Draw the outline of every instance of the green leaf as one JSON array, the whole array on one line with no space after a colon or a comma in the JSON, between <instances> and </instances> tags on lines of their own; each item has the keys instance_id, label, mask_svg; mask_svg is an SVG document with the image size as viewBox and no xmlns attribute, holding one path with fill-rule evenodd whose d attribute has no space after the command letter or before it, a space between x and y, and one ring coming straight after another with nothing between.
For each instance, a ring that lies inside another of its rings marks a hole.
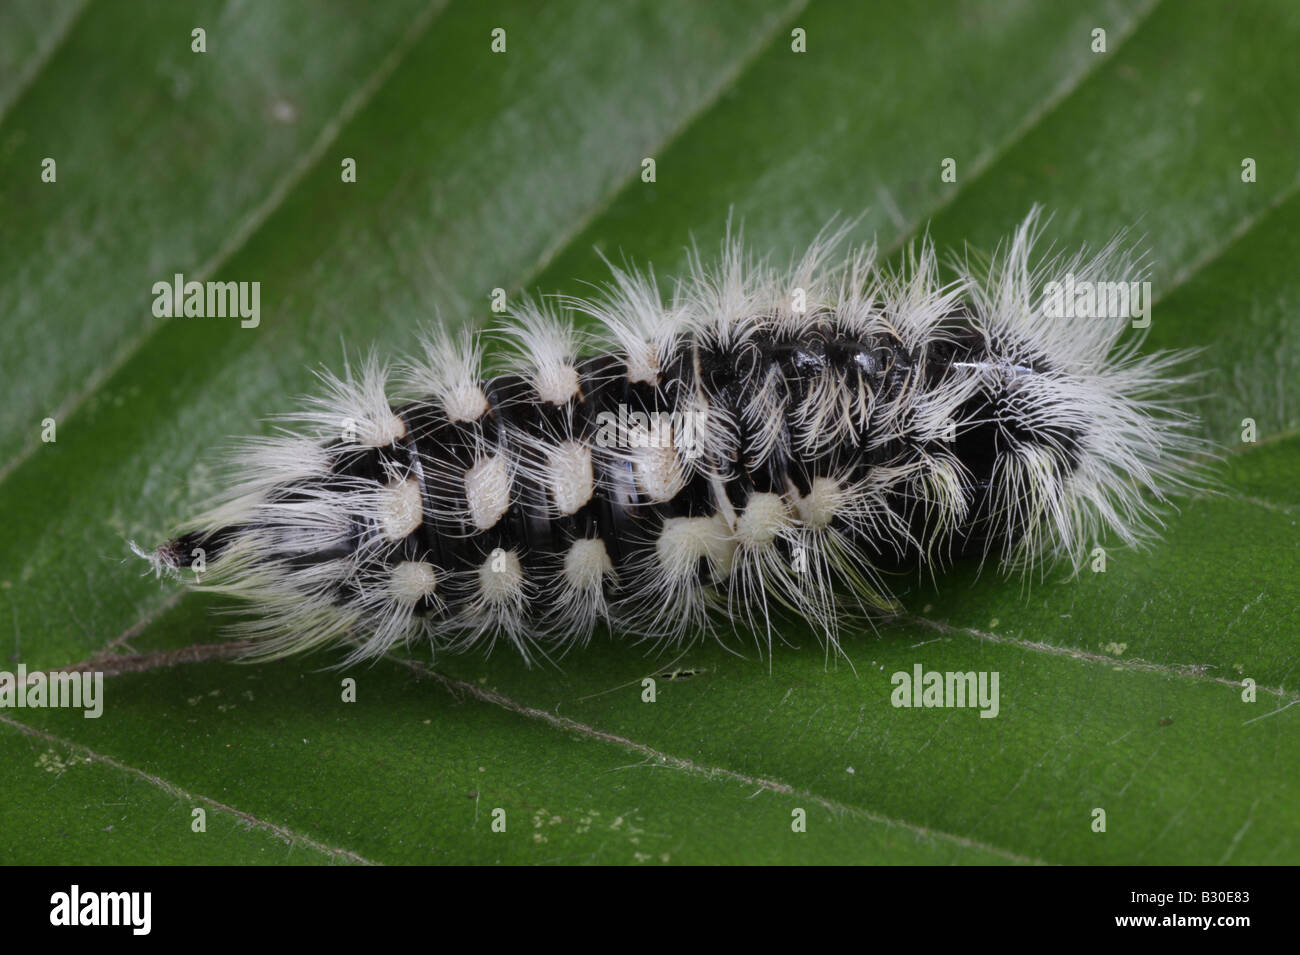
<instances>
[{"instance_id":1,"label":"green leaf","mask_svg":"<svg viewBox=\"0 0 1300 955\"><path fill-rule=\"evenodd\" d=\"M1300 861L1300 696L1287 685L1298 664L1300 297L1300 125L1290 104L1300 86L1300 8L1286 1L870 4L657 2L652 4L412 3L379 4L358 30L348 4L9 4L0 13L0 375L9 387L0 412L0 620L12 629L5 669L85 666L106 672L103 717L52 709L0 710L0 739L13 793L0 808L0 861L1247 863ZM991 249L1037 202L1052 212L1056 246L1100 245L1125 226L1146 235L1156 299L1148 348L1201 346L1203 434L1223 451L1215 491L1180 500L1158 542L1139 552L1106 540L1107 570L1009 580L962 565L932 581L899 580L904 618L844 637L844 657L828 657L810 633L790 627L769 659L746 632L664 657L612 635L533 671L508 655L429 659L415 650L356 672L357 702L346 704L333 656L240 667L219 634L223 604L140 575L125 539L154 542L215 492L211 466L228 435L253 432L312 385L312 367L341 364L340 341L402 355L426 322L487 322L491 289L577 292L606 274L600 255L653 263L661 278L681 269L690 240L712 249L733 215L754 247L785 260L838 211L893 256L926 228L941 247ZM172 276L262 282L261 323L152 318L152 284ZM893 708L891 674L913 669L999 672L1000 712ZM208 53L190 52L193 27L206 28ZM489 51L493 28L507 29L507 53ZM42 158L57 159L57 183L40 181ZM340 181L343 158L357 160L357 183ZM956 159L957 183L940 181L942 159ZM792 28L806 30L807 53L791 52ZM57 442L40 441L43 418L57 420ZM644 157L656 159L656 183L640 181ZM193 808L206 809L207 832L192 832Z\"/></svg>"}]
</instances>

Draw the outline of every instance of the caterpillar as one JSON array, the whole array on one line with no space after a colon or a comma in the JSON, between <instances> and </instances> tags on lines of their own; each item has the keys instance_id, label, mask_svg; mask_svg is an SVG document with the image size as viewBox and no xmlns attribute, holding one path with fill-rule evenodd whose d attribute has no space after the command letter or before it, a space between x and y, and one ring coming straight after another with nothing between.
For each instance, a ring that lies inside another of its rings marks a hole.
<instances>
[{"instance_id":1,"label":"caterpillar","mask_svg":"<svg viewBox=\"0 0 1300 955\"><path fill-rule=\"evenodd\" d=\"M588 297L525 298L496 333L509 347L503 364L483 372L484 336L435 328L424 337L422 357L391 368L372 354L338 375L321 371L322 394L277 421L276 434L248 441L231 457L229 490L152 553L130 545L159 574L195 570L193 586L249 600L256 614L234 626L259 658L341 644L349 664L423 638L439 651L511 644L529 660L586 643L597 628L661 643L687 642L730 619L769 643L782 614L803 618L835 649L845 617L875 619L899 609L886 578L909 570L929 573L965 557L1023 573L1065 559L1075 565L1103 532L1134 546L1150 538L1169 495L1192 487L1201 443L1181 389L1187 352L1141 353L1128 316L1051 318L1044 294L1054 281L1134 283L1147 268L1121 235L1096 253L1034 255L1045 225L1037 208L990 257L954 256L945 275L929 236L913 244L896 267L880 265L873 244L838 253L848 229L824 229L804 255L782 270L755 256L729 228L719 259L708 264L693 246L685 274L664 298L652 271L609 264L611 278Z\"/></svg>"}]
</instances>

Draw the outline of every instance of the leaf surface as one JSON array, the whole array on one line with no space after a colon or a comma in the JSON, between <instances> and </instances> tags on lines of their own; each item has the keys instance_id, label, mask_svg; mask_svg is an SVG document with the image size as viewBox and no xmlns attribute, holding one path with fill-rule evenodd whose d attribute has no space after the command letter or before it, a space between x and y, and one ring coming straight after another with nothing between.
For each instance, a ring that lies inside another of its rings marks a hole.
<instances>
[{"instance_id":1,"label":"leaf surface","mask_svg":"<svg viewBox=\"0 0 1300 955\"><path fill-rule=\"evenodd\" d=\"M107 672L103 718L66 710L4 710L0 727L15 794L0 812L4 861L1293 863L1300 860L1297 574L1300 200L1297 187L1300 10L1288 2L1007 4L469 4L384 3L356 30L344 4L208 6L193 14L154 4L10 5L0 15L0 148L0 317L7 399L0 411L0 620L11 626L8 667L61 667L96 658ZM752 246L783 262L839 212L892 258L926 229L941 247L990 250L1036 202L1054 213L1050 235L1065 250L1133 226L1151 252L1154 306L1148 347L1202 347L1204 435L1224 449L1215 492L1178 500L1159 539L1141 552L1105 540L1107 571L1008 579L960 566L932 581L899 580L905 618L844 636L844 657L827 657L810 633L789 627L769 659L746 630L666 658L610 637L533 671L508 656L426 659L416 648L358 672L355 704L324 656L255 667L231 664L214 603L141 576L123 541L154 541L211 497L216 449L312 388L312 367L341 364L341 343L401 356L429 321L487 323L492 289L583 292L607 274L599 256L652 263L661 279L682 269L689 241L714 249L731 214ZM152 317L150 286L174 273L261 283L261 325ZM999 673L1000 710L894 708L891 676L914 668ZM206 21L209 53L190 53L190 29ZM58 183L39 182L41 157L58 156ZM489 53L492 28L507 29L508 53ZM208 807L208 832L191 832L192 807ZM357 183L340 182L343 158L357 159ZM39 441L45 416L57 419L57 442ZM791 52L793 28L806 30L808 53ZM957 182L940 181L943 159L956 160ZM1106 29L1107 52L1093 53L1093 29ZM645 157L656 159L656 182L640 180Z\"/></svg>"}]
</instances>

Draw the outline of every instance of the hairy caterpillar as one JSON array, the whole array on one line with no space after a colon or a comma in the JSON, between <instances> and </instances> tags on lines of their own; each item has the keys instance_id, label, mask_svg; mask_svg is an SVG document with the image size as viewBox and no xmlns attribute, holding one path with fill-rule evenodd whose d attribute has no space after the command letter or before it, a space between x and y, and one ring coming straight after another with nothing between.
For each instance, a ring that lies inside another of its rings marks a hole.
<instances>
[{"instance_id":1,"label":"hairy caterpillar","mask_svg":"<svg viewBox=\"0 0 1300 955\"><path fill-rule=\"evenodd\" d=\"M427 338L424 359L404 364L398 385L374 356L341 377L322 372L324 395L236 456L229 493L147 558L160 573L203 563L197 586L253 600L259 615L236 626L265 656L334 643L349 645L349 663L418 637L457 651L506 639L527 656L586 642L596 625L657 640L679 641L708 630L719 615L742 619L771 637L772 614L782 608L810 621L834 647L846 600L871 613L893 608L883 574L901 568L927 569L970 554L1018 570L1060 558L1078 561L1102 531L1136 544L1156 521L1154 507L1172 490L1189 486L1200 442L1177 396L1179 353L1139 354L1128 316L1058 319L1044 314L1043 289L1053 280L1133 282L1143 266L1117 239L1097 253L1030 261L1040 228L1036 210L981 268L954 261L957 279L942 283L933 245L922 240L895 270L877 266L873 246L826 264L844 234L824 235L784 273L756 260L730 235L715 266L696 254L666 303L650 274L612 267L612 281L594 298L522 303L504 333L516 352L513 365L484 377L478 337L437 331ZM578 313L591 320L604 347L585 352L572 323Z\"/></svg>"}]
</instances>

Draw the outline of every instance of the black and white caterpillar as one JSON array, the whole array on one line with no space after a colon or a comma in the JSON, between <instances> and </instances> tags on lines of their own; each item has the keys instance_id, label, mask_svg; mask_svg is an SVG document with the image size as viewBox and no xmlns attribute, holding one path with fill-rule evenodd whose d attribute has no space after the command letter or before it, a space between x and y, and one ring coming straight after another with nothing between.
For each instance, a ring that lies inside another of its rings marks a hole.
<instances>
[{"instance_id":1,"label":"black and white caterpillar","mask_svg":"<svg viewBox=\"0 0 1300 955\"><path fill-rule=\"evenodd\" d=\"M1179 353L1140 354L1128 315L1061 319L1044 313L1044 290L1050 282L1134 282L1143 268L1118 239L1097 253L1030 261L1039 226L1034 212L982 268L954 261L957 278L944 283L932 244L923 240L897 269L879 267L872 247L827 264L843 235L824 236L790 269L778 272L728 237L717 265L692 254L689 271L665 303L652 275L613 267L611 282L593 298L523 303L503 332L518 357L485 376L478 336L435 331L397 377L373 357L339 377L323 372L324 395L281 423L278 435L250 441L232 462L233 485L215 507L148 556L157 571L201 570L195 585L253 601L257 615L236 626L261 655L278 655L339 642L352 648L348 663L418 638L457 651L506 639L528 657L586 642L595 627L662 641L691 640L725 616L772 636L771 620L781 609L810 622L833 646L846 608L879 615L895 608L884 575L972 556L1021 570L1064 557L1077 565L1102 532L1136 544L1158 521L1155 509L1169 492L1189 486L1200 441L1177 393ZM573 325L579 315L602 345L586 351Z\"/></svg>"}]
</instances>

